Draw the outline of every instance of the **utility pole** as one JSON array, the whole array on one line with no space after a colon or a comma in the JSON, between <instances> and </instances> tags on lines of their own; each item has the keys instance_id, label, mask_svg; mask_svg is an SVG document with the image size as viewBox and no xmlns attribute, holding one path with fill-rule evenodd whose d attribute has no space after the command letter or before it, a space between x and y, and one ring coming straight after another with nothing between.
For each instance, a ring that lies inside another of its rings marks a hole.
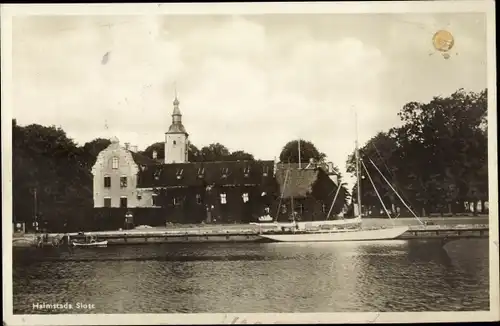
<instances>
[{"instance_id":1,"label":"utility pole","mask_svg":"<svg viewBox=\"0 0 500 326\"><path fill-rule=\"evenodd\" d=\"M35 228L35 232L38 232L39 228L38 218L37 203L37 188L35 187L33 191L34 199L34 223L33 223Z\"/></svg>"}]
</instances>

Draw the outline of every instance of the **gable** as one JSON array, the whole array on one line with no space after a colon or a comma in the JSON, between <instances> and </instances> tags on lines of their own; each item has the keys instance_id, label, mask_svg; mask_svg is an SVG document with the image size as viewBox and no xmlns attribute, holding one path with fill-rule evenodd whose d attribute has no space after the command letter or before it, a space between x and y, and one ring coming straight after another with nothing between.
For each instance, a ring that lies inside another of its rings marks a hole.
<instances>
[{"instance_id":1,"label":"gable","mask_svg":"<svg viewBox=\"0 0 500 326\"><path fill-rule=\"evenodd\" d=\"M135 161L132 152L123 148L116 143L111 143L108 147L101 151L97 156L96 162L92 168L92 174L95 175L102 172L114 170L113 167L113 161L116 159L118 166L117 170L130 169L127 174L136 174L138 171L138 166Z\"/></svg>"},{"instance_id":2,"label":"gable","mask_svg":"<svg viewBox=\"0 0 500 326\"><path fill-rule=\"evenodd\" d=\"M313 195L312 196L318 199L326 199L334 196L337 186L334 182L322 168L310 169L300 169L291 167L293 168L281 168L276 171L276 180L278 183L280 190L280 194L285 198L301 198Z\"/></svg>"}]
</instances>

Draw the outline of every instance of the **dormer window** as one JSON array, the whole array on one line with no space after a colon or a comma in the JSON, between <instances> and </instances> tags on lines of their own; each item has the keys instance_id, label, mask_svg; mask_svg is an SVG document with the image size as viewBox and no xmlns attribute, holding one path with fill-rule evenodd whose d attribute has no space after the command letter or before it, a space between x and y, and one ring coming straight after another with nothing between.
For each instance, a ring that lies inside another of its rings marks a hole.
<instances>
[{"instance_id":1,"label":"dormer window","mask_svg":"<svg viewBox=\"0 0 500 326\"><path fill-rule=\"evenodd\" d=\"M119 161L117 157L113 157L112 160L112 169L118 169L119 163Z\"/></svg>"},{"instance_id":2,"label":"dormer window","mask_svg":"<svg viewBox=\"0 0 500 326\"><path fill-rule=\"evenodd\" d=\"M183 171L183 169L177 169L176 177L178 180L182 179Z\"/></svg>"},{"instance_id":3,"label":"dormer window","mask_svg":"<svg viewBox=\"0 0 500 326\"><path fill-rule=\"evenodd\" d=\"M250 168L248 165L246 168L245 166L243 173L244 171L244 176L247 177L249 177L250 173Z\"/></svg>"},{"instance_id":4,"label":"dormer window","mask_svg":"<svg viewBox=\"0 0 500 326\"><path fill-rule=\"evenodd\" d=\"M223 178L227 178L228 174L228 169L227 167L223 167L221 170L221 177Z\"/></svg>"},{"instance_id":5,"label":"dormer window","mask_svg":"<svg viewBox=\"0 0 500 326\"><path fill-rule=\"evenodd\" d=\"M159 180L160 178L161 171L160 170L156 170L154 173L154 178L155 180Z\"/></svg>"},{"instance_id":6,"label":"dormer window","mask_svg":"<svg viewBox=\"0 0 500 326\"><path fill-rule=\"evenodd\" d=\"M199 167L201 168L198 168L198 172L197 174L200 179L204 177L205 169L203 167Z\"/></svg>"},{"instance_id":7,"label":"dormer window","mask_svg":"<svg viewBox=\"0 0 500 326\"><path fill-rule=\"evenodd\" d=\"M269 168L268 166L263 166L263 176L266 177L268 176Z\"/></svg>"}]
</instances>

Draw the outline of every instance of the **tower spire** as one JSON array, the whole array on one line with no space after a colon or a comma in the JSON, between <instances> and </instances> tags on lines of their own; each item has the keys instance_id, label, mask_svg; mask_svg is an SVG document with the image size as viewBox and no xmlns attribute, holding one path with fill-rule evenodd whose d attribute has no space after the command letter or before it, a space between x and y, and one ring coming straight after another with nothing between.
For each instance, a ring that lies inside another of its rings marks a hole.
<instances>
[{"instance_id":1,"label":"tower spire","mask_svg":"<svg viewBox=\"0 0 500 326\"><path fill-rule=\"evenodd\" d=\"M173 101L174 107L175 107L179 105L178 95L177 90L177 84L178 83L174 82L174 103Z\"/></svg>"},{"instance_id":2,"label":"tower spire","mask_svg":"<svg viewBox=\"0 0 500 326\"><path fill-rule=\"evenodd\" d=\"M179 107L179 103L177 90L176 83L174 83L174 96L172 118L172 122L168 130L165 135L165 164L174 163L182 163L187 162L188 156L188 143L189 145L188 135L182 123L182 115Z\"/></svg>"}]
</instances>

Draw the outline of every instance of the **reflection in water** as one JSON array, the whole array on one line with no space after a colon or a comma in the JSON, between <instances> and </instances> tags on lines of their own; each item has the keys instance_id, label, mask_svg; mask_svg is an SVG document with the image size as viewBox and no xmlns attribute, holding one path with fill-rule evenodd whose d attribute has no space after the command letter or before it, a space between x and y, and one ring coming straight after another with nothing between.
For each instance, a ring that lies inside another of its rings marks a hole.
<instances>
[{"instance_id":1,"label":"reflection in water","mask_svg":"<svg viewBox=\"0 0 500 326\"><path fill-rule=\"evenodd\" d=\"M484 240L464 240L449 243L443 249L439 242L404 241L324 243L211 244L127 246L111 246L107 248L79 249L69 250L60 248L48 250L14 249L14 313L126 313L211 312L300 312L485 310L489 309L488 254L488 242ZM93 311L68 311L32 310L32 304L37 302L89 302L96 305Z\"/></svg>"}]
</instances>

